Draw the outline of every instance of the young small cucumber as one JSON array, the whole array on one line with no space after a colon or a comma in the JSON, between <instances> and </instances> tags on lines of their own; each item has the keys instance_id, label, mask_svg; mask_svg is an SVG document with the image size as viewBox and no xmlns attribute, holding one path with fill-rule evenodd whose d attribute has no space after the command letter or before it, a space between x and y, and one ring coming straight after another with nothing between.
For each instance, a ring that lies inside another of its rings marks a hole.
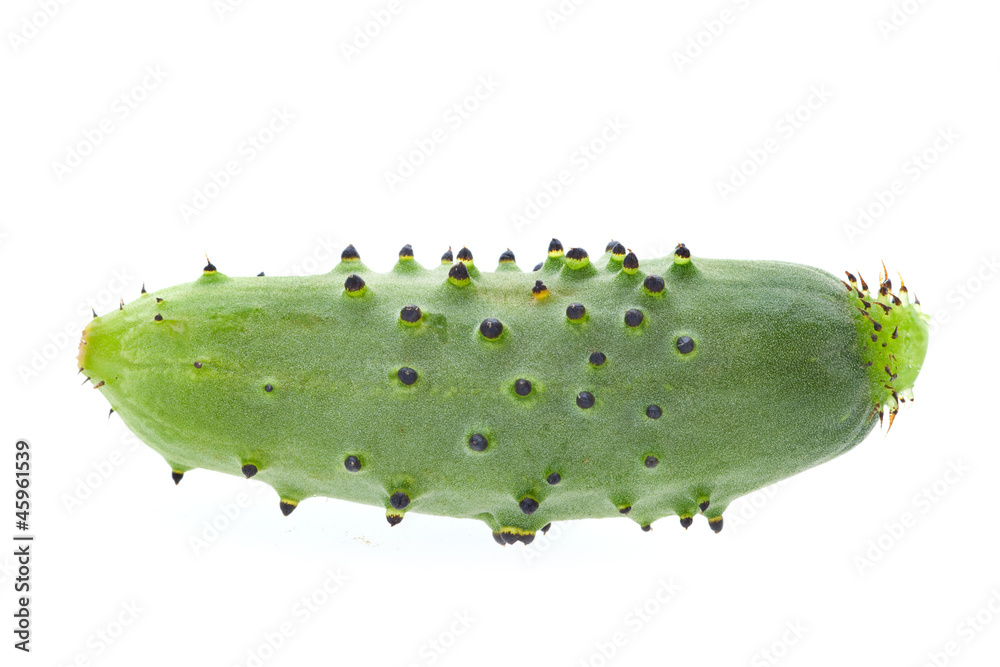
<instances>
[{"instance_id":1,"label":"young small cucumber","mask_svg":"<svg viewBox=\"0 0 1000 667\"><path fill-rule=\"evenodd\" d=\"M731 500L829 460L859 443L887 411L891 421L910 392L926 353L929 322L903 284L895 295L887 275L874 290L848 272L846 283L817 268L787 263L693 258L682 243L671 257L642 261L615 241L598 260L553 239L545 262L524 273L507 250L495 272L480 272L467 248L430 270L416 263L407 245L390 273L370 272L351 245L331 273L304 277L227 277L209 263L195 282L148 294L90 322L84 331L77 363L132 431L167 459L176 482L195 467L254 477L275 487L286 515L307 497L326 496L384 507L391 526L408 511L484 520L499 543L529 542L552 521L625 515L647 531L655 519L675 514L686 529L700 512L717 533Z\"/></svg>"}]
</instances>

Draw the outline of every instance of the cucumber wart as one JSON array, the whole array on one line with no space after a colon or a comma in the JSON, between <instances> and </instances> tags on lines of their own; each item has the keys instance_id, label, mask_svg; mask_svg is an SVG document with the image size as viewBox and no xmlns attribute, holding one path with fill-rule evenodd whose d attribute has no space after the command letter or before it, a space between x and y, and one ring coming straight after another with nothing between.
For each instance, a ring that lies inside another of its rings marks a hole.
<instances>
[{"instance_id":1,"label":"cucumber wart","mask_svg":"<svg viewBox=\"0 0 1000 667\"><path fill-rule=\"evenodd\" d=\"M430 270L416 263L408 244L387 274L369 271L352 245L328 274L302 277L227 277L209 262L198 280L141 297L89 322L80 344L78 365L132 430L169 462L175 483L196 467L257 478L275 487L286 516L308 497L326 496L384 507L389 525L397 525L408 511L483 520L499 544L528 543L554 520L625 516L647 531L654 520L675 514L686 529L700 513L716 533L722 529L724 509L736 498L827 461L858 444L888 412L889 426L911 391L927 350L928 320L902 283L896 294L886 272L874 290L850 272L844 282L817 268L781 262L694 259L682 243L670 257L642 261L615 240L598 260L553 239L544 262L524 273L508 249L494 272L480 272L467 248Z\"/></svg>"}]
</instances>

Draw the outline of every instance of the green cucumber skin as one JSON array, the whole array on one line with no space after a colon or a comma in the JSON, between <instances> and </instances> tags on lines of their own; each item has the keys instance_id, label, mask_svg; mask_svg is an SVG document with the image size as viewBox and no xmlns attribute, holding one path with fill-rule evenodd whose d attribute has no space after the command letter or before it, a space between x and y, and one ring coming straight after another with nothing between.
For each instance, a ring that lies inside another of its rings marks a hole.
<instances>
[{"instance_id":1,"label":"green cucumber skin","mask_svg":"<svg viewBox=\"0 0 1000 667\"><path fill-rule=\"evenodd\" d=\"M643 261L638 272L629 276L608 253L581 270L569 268L562 257L548 259L541 271L524 273L507 264L491 274L470 266L471 284L458 287L447 280L448 265L429 270L404 259L389 273L373 273L358 261L344 261L328 274L304 277L227 277L213 271L190 283L149 294L93 321L86 329L80 364L129 427L180 472L199 467L237 475L247 462L288 502L324 495L388 508L390 495L402 490L412 501L405 511L482 519L493 529L532 533L554 520L620 516L621 507L641 526L668 515L693 516L707 498L706 518L719 517L733 499L827 461L859 443L875 425L872 383L862 355L855 295L830 274L808 266L777 262L700 259L676 265L672 257ZM500 339L487 341L478 331L481 320L497 317L505 326ZM667 287L660 296L646 292L642 279L651 273L663 277ZM367 284L361 297L344 293L346 275L358 274ZM418 305L424 314L417 326L400 322L400 308ZM575 301L587 307L584 322L569 322L565 308ZM395 377L401 366L415 368L419 380L407 387ZM628 328L623 318L630 307L643 311L643 325ZM467 442L472 433L487 435L487 451L473 452ZM695 339L694 353L681 354L674 343L682 334ZM582 410L574 399L583 390L595 395L595 406ZM521 377L533 383L529 396L517 396L512 386ZM540 503L533 515L523 513L518 502L527 495ZM359 457L363 469L350 473L343 463L348 454ZM604 352L608 362L597 368L587 361L592 351ZM537 300L530 290L541 279L551 294ZM662 418L650 419L644 411L650 403L662 407ZM545 482L552 471L562 476L558 486ZM660 461L654 469L643 464L650 454Z\"/></svg>"}]
</instances>

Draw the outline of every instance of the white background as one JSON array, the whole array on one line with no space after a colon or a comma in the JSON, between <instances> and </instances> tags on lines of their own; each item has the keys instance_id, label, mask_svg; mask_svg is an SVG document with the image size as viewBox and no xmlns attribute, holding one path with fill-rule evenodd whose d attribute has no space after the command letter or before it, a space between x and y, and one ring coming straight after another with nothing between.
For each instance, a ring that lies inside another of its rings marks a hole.
<instances>
[{"instance_id":1,"label":"white background","mask_svg":"<svg viewBox=\"0 0 1000 667\"><path fill-rule=\"evenodd\" d=\"M383 28L389 2L346 3L186 0L168 3L6 1L0 19L0 271L3 285L2 540L13 535L13 441L28 437L34 452L33 653L13 650L13 547L1 549L3 664L69 665L493 665L860 665L993 665L1000 650L1000 550L996 536L997 439L994 418L998 105L998 3L901 1L587 2L556 22L553 2L403 2ZM206 254L230 275L309 273L328 271L349 242L373 269L388 270L404 242L413 244L418 261L433 266L446 248L469 246L486 269L507 247L530 269L553 236L598 254L612 236L648 258L686 241L696 256L780 259L877 278L881 260L903 276L935 319L930 351L912 404L886 437L877 432L847 455L731 505L719 536L699 516L688 532L668 517L646 534L625 518L557 524L546 540L500 549L480 522L414 515L390 530L381 509L313 498L286 519L271 488L232 476L194 470L175 488L163 459L131 438L101 396L75 374L76 345L92 304L102 314L139 294L197 278ZM552 199L542 194L564 169L569 183ZM389 187L402 161L421 164ZM441 137L429 157L412 152ZM234 160L238 174L218 176Z\"/></svg>"}]
</instances>

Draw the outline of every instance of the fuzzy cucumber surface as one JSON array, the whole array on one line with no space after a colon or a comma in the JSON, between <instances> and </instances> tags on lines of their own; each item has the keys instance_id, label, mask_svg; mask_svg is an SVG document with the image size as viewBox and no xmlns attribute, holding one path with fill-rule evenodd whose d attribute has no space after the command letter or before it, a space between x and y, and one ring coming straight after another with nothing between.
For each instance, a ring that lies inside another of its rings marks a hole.
<instances>
[{"instance_id":1,"label":"fuzzy cucumber surface","mask_svg":"<svg viewBox=\"0 0 1000 667\"><path fill-rule=\"evenodd\" d=\"M430 270L416 263L405 247L392 271L375 274L350 247L333 272L308 277L228 277L210 264L195 282L149 293L90 322L83 334L78 363L130 429L169 462L175 479L198 468L254 477L275 487L286 515L307 497L324 496L384 507L393 526L409 511L484 520L499 543L526 542L553 520L626 516L645 528L661 517L677 515L685 527L701 512L716 531L731 500L831 459L857 444L908 396L927 348L927 320L903 287L896 296L887 278L874 291L808 266L777 262L693 258L682 244L673 256L641 261L615 242L597 259L553 241L546 260L537 271L521 271L506 252L495 271L480 271L468 250Z\"/></svg>"}]
</instances>

